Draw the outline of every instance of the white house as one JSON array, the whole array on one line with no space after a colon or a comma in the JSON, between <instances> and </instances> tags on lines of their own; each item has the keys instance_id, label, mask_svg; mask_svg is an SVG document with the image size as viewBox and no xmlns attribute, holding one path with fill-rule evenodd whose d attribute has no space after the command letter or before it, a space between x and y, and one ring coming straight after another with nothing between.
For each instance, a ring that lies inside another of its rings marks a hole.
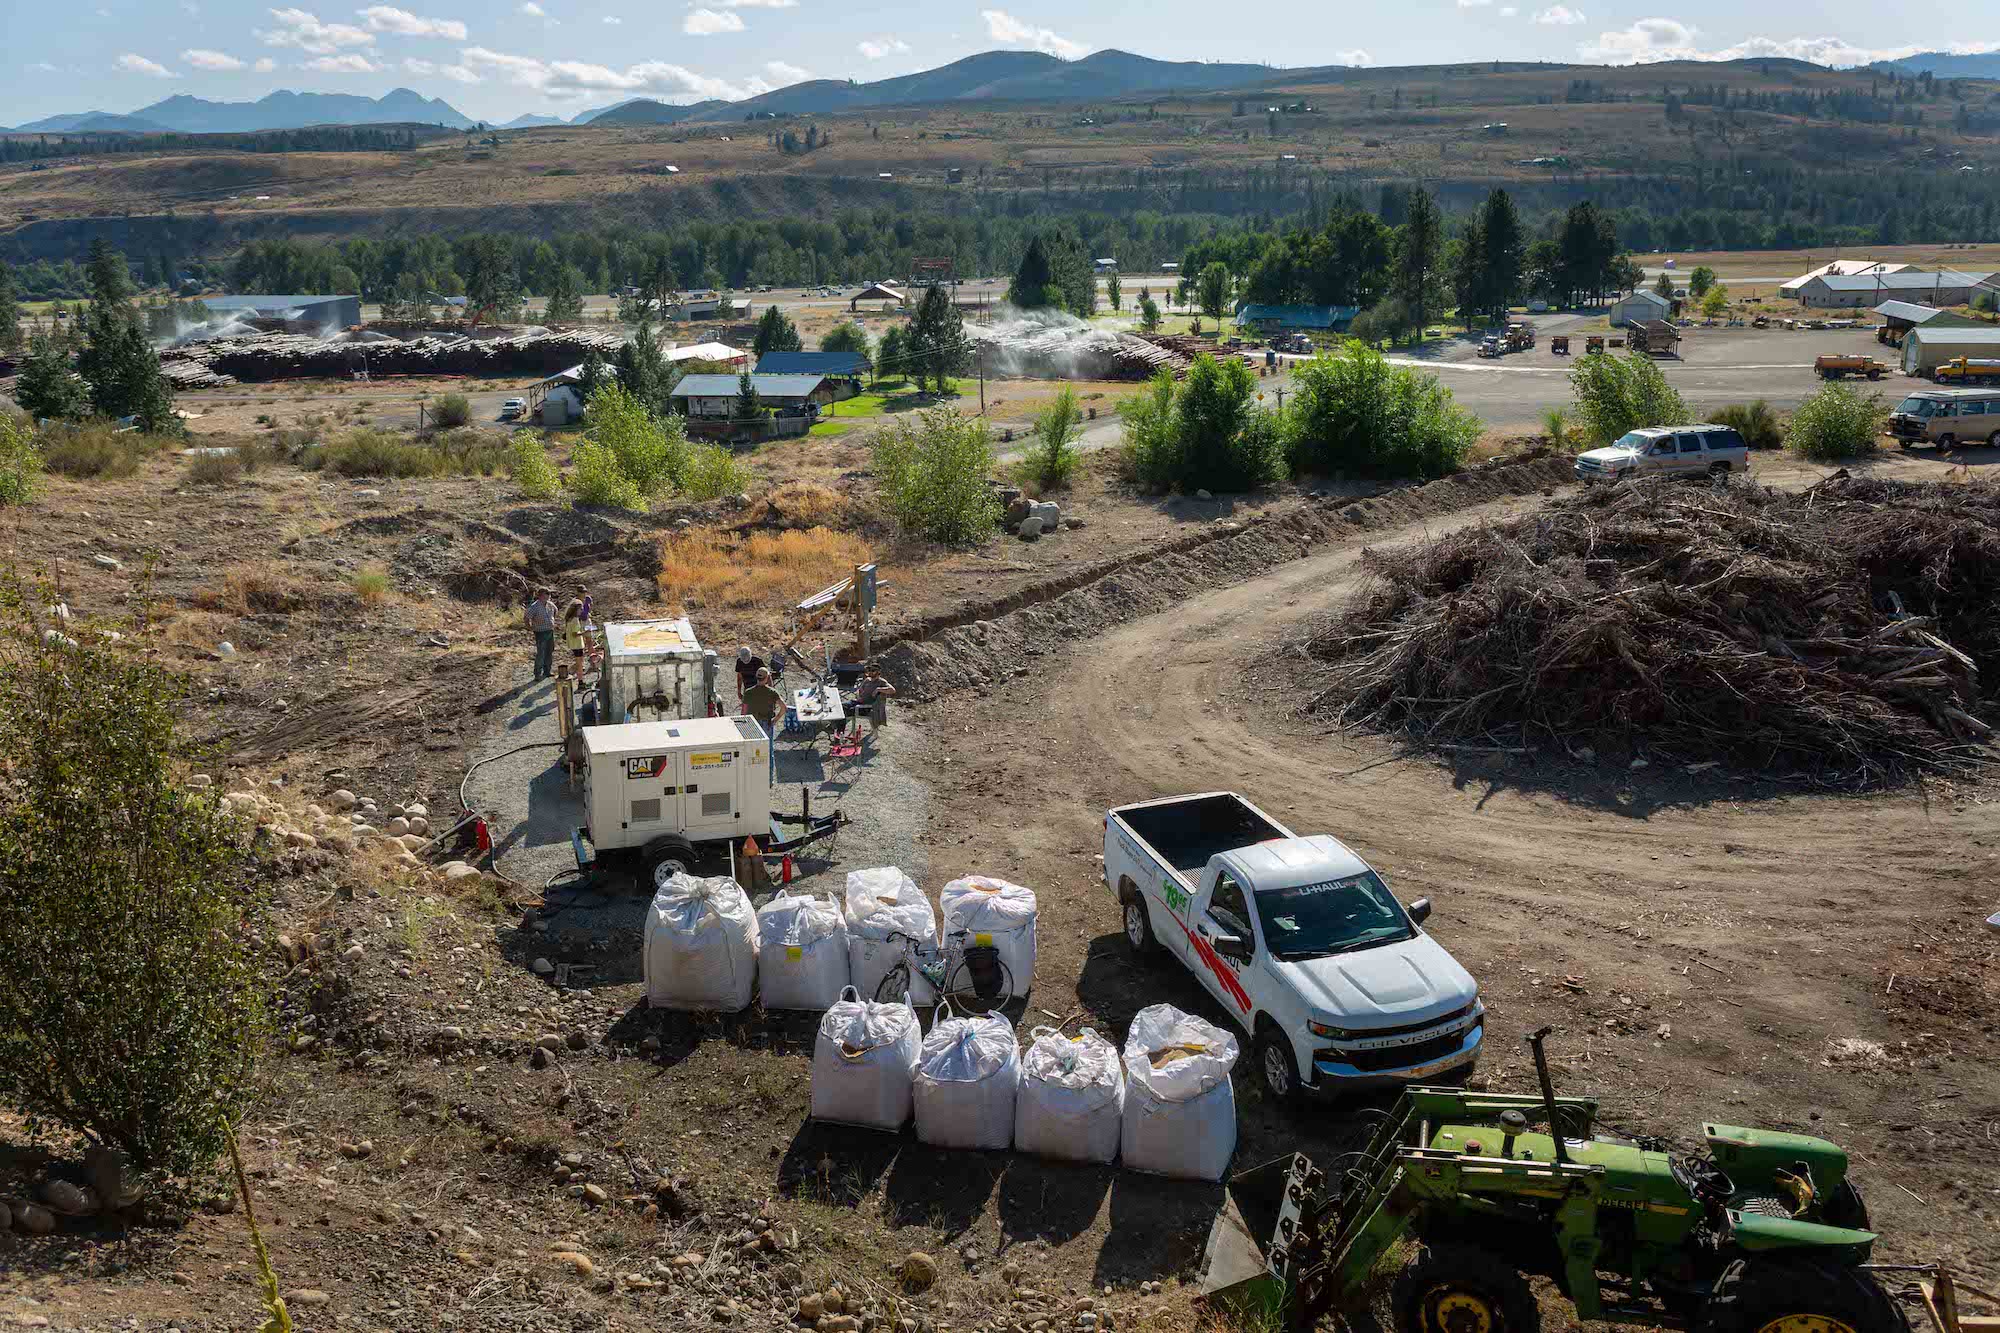
<instances>
[{"instance_id":1,"label":"white house","mask_svg":"<svg viewBox=\"0 0 2000 1333\"><path fill-rule=\"evenodd\" d=\"M1608 314L1611 327L1618 328L1649 320L1669 319L1672 314L1672 302L1649 288L1641 288L1626 295L1610 306Z\"/></svg>"}]
</instances>

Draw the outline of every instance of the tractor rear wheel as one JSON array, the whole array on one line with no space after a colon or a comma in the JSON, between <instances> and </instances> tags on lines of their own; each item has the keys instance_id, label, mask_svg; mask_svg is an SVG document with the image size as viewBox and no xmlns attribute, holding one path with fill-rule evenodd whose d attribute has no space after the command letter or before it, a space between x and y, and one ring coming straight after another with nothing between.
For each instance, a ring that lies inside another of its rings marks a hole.
<instances>
[{"instance_id":1,"label":"tractor rear wheel","mask_svg":"<svg viewBox=\"0 0 2000 1333\"><path fill-rule=\"evenodd\" d=\"M1391 1298L1403 1333L1539 1333L1539 1308L1524 1276L1511 1265L1482 1250L1467 1245L1426 1242L1399 1275Z\"/></svg>"},{"instance_id":2,"label":"tractor rear wheel","mask_svg":"<svg viewBox=\"0 0 2000 1333\"><path fill-rule=\"evenodd\" d=\"M1716 1281L1696 1326L1696 1333L1908 1333L1909 1326L1900 1307L1868 1273L1850 1265L1799 1257L1740 1259L1730 1264Z\"/></svg>"}]
</instances>

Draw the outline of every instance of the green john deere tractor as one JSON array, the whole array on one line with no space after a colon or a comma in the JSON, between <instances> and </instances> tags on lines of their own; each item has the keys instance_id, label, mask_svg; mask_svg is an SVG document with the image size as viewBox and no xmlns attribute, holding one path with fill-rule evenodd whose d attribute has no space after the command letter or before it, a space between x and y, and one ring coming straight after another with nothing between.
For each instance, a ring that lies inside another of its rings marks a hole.
<instances>
[{"instance_id":1,"label":"green john deere tractor","mask_svg":"<svg viewBox=\"0 0 2000 1333\"><path fill-rule=\"evenodd\" d=\"M1269 1230L1250 1231L1259 1183L1247 1172L1211 1233L1202 1286L1211 1299L1275 1307L1291 1330L1311 1330L1333 1312L1360 1313L1371 1272L1398 1241L1414 1239L1414 1252L1395 1281L1391 1298L1402 1333L1537 1333L1540 1315L1526 1276L1544 1274L1573 1302L1577 1319L1686 1328L1706 1333L1906 1333L1908 1321L1866 1266L1875 1237L1841 1149L1818 1138L1717 1124L1703 1126L1707 1152L1681 1151L1662 1140L1597 1131L1595 1100L1555 1097L1543 1048L1545 1029L1530 1037L1542 1086L1539 1098L1424 1087L1408 1089L1365 1149L1321 1169L1299 1154L1263 1168Z\"/></svg>"}]
</instances>

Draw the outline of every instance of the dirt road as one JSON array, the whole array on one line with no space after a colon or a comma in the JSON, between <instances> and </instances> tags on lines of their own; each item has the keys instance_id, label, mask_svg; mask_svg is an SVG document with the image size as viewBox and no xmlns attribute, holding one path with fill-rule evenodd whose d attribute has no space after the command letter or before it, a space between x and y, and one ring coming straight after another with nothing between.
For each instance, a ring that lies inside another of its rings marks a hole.
<instances>
[{"instance_id":1,"label":"dirt road","mask_svg":"<svg viewBox=\"0 0 2000 1333\"><path fill-rule=\"evenodd\" d=\"M1222 1016L1183 972L1130 960L1095 860L1106 806L1180 792L1232 787L1306 831L1332 831L1350 840L1406 899L1432 897L1435 934L1479 977L1490 1012L1484 1072L1500 1087L1524 1083L1526 1031L1555 1023L1565 1087L1595 1092L1612 1122L1693 1141L1705 1119L1822 1133L1849 1147L1890 1255L1954 1257L1992 1274L2000 1265L1993 1224L2000 1202L1987 1158L2000 1116L1992 952L1978 921L1993 908L2000 812L1991 792L1938 788L1866 799L1807 794L1771 782L1711 782L1659 768L1637 773L1531 759L1451 768L1377 737L1326 735L1292 716L1299 689L1287 641L1305 615L1334 605L1362 579L1362 539L1350 540L1072 645L1050 642L1045 656L982 699L949 704L949 731L994 738L976 765L940 747L932 773L941 824L967 835L953 854L965 864L1023 876L1043 894L1041 1007L1081 1010L1098 1029L1121 1033L1135 1009L1162 999ZM1244 1068L1240 1167L1298 1148L1322 1152L1354 1134L1357 1107L1298 1113L1265 1102ZM1407 542L1539 502L1512 499L1372 536L1373 543Z\"/></svg>"}]
</instances>

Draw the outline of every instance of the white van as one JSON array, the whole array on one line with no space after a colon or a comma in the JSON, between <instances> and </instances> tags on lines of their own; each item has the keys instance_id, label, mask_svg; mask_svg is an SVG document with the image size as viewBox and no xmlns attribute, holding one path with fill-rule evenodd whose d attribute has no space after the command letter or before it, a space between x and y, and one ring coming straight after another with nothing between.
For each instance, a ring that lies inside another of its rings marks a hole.
<instances>
[{"instance_id":1,"label":"white van","mask_svg":"<svg viewBox=\"0 0 2000 1333\"><path fill-rule=\"evenodd\" d=\"M1942 451L1963 445L1984 443L2000 448L2000 389L1923 389L1912 392L1897 407L1886 422L1886 432L1904 449L1925 442Z\"/></svg>"}]
</instances>

